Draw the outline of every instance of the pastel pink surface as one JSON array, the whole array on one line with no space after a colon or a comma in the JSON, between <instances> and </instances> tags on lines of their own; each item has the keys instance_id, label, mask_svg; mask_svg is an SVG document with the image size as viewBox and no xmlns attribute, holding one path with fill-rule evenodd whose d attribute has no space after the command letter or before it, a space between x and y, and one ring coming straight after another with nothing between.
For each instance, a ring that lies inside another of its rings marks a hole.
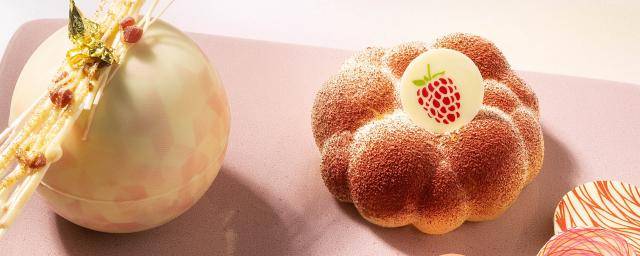
<instances>
[{"instance_id":1,"label":"pastel pink surface","mask_svg":"<svg viewBox=\"0 0 640 256\"><path fill-rule=\"evenodd\" d=\"M315 146L311 132L310 112L315 93L329 76L337 71L343 60L352 53L346 51L203 35L190 34L219 70L230 102L232 124L230 141L223 167L211 188L193 208L175 220L161 227L140 233L120 235L106 234L83 229L55 215L37 194L29 203L13 227L0 242L0 251L4 255L85 255L89 254L176 255L292 255L370 255L413 254L436 255L451 253L470 255L534 255L553 234L553 213L557 203L565 193L577 185L596 179L613 179L631 183L640 181L640 173L636 172L640 140L640 87L629 84L562 76L522 72L522 76L534 89L539 97L546 147L544 167L539 176L525 189L512 207L497 220L483 223L467 223L453 232L438 236L425 235L411 227L388 229L375 226L362 219L352 205L338 203L323 185L319 170L320 155ZM0 123L6 123L11 92L21 68L31 53L43 39L64 23L59 20L41 20L26 24L15 34L0 65Z\"/></svg>"}]
</instances>

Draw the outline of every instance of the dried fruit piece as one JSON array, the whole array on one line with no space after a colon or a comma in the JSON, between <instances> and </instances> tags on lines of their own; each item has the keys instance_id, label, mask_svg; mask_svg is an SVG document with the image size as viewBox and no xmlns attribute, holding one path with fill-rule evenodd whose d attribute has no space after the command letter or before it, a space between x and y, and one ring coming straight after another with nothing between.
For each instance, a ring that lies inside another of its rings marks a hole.
<instances>
[{"instance_id":1,"label":"dried fruit piece","mask_svg":"<svg viewBox=\"0 0 640 256\"><path fill-rule=\"evenodd\" d=\"M34 156L30 156L26 151L22 150L17 150L16 153L16 157L20 163L31 169L38 169L43 167L46 166L47 162L46 158L43 153L38 153Z\"/></svg>"},{"instance_id":2,"label":"dried fruit piece","mask_svg":"<svg viewBox=\"0 0 640 256\"><path fill-rule=\"evenodd\" d=\"M38 153L32 160L31 158L27 166L32 169L38 169L43 167L46 166L47 162L46 158L43 153Z\"/></svg>"},{"instance_id":3,"label":"dried fruit piece","mask_svg":"<svg viewBox=\"0 0 640 256\"><path fill-rule=\"evenodd\" d=\"M134 25L135 26L129 26L124 29L123 36L123 41L127 43L137 43L141 38L144 30L139 27Z\"/></svg>"},{"instance_id":4,"label":"dried fruit piece","mask_svg":"<svg viewBox=\"0 0 640 256\"><path fill-rule=\"evenodd\" d=\"M130 26L135 25L135 19L129 16L129 17L124 18L120 23L120 28L124 30L126 28Z\"/></svg>"},{"instance_id":5,"label":"dried fruit piece","mask_svg":"<svg viewBox=\"0 0 640 256\"><path fill-rule=\"evenodd\" d=\"M59 90L50 92L50 99L53 104L54 105L59 108L64 108L70 104L73 98L73 94L70 89L66 89L61 91Z\"/></svg>"}]
</instances>

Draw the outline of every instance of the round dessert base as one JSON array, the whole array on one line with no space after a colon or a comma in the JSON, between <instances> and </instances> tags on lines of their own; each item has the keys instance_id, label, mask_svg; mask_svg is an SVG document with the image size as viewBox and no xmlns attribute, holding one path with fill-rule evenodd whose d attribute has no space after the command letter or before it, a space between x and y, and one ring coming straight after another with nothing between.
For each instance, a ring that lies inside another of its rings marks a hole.
<instances>
[{"instance_id":1,"label":"round dessert base","mask_svg":"<svg viewBox=\"0 0 640 256\"><path fill-rule=\"evenodd\" d=\"M108 201L90 200L70 195L54 189L43 182L38 189L39 194L45 198L49 207L61 217L75 224L92 230L109 233L130 233L148 230L160 226L169 222L181 215L192 207L202 197L212 184L219 172L222 164L218 163L211 166L206 170L202 172L185 185L167 193L138 200L124 201Z\"/></svg>"}]
</instances>

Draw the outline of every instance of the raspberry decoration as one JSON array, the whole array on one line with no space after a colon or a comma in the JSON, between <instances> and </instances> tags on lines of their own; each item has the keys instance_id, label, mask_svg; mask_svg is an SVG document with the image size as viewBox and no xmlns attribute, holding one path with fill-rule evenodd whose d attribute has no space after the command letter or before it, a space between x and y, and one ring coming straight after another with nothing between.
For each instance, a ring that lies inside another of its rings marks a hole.
<instances>
[{"instance_id":1,"label":"raspberry decoration","mask_svg":"<svg viewBox=\"0 0 640 256\"><path fill-rule=\"evenodd\" d=\"M129 16L125 18L120 22L120 28L124 30L126 28L130 26L136 25L135 24L136 22L134 18L130 16Z\"/></svg>"},{"instance_id":2,"label":"raspberry decoration","mask_svg":"<svg viewBox=\"0 0 640 256\"><path fill-rule=\"evenodd\" d=\"M123 34L123 41L126 43L132 43L130 44L137 43L141 38L143 33L142 29L136 26L130 26L126 28L125 27Z\"/></svg>"},{"instance_id":3,"label":"raspberry decoration","mask_svg":"<svg viewBox=\"0 0 640 256\"><path fill-rule=\"evenodd\" d=\"M136 23L135 19L129 16L128 16L120 22L120 28L122 29L123 33L122 40L126 43L137 43L141 38L143 34L143 29L138 26L135 25Z\"/></svg>"},{"instance_id":4,"label":"raspberry decoration","mask_svg":"<svg viewBox=\"0 0 640 256\"><path fill-rule=\"evenodd\" d=\"M438 123L450 124L460 117L460 94L457 86L452 78L445 75L445 71L438 72L432 75L430 64L427 64L427 74L421 79L412 81L414 85L420 87L416 92L418 104L420 104L427 113L428 117L434 119Z\"/></svg>"},{"instance_id":5,"label":"raspberry decoration","mask_svg":"<svg viewBox=\"0 0 640 256\"><path fill-rule=\"evenodd\" d=\"M61 90L51 91L49 94L50 99L53 105L61 109L65 108L70 104L73 99L73 92L68 89L64 89L66 90Z\"/></svg>"},{"instance_id":6,"label":"raspberry decoration","mask_svg":"<svg viewBox=\"0 0 640 256\"><path fill-rule=\"evenodd\" d=\"M472 121L482 106L484 91L483 79L478 68L472 60L462 53L454 50L446 49L431 49L414 58L404 71L398 88L403 110L415 124L435 134L441 134L453 132Z\"/></svg>"}]
</instances>

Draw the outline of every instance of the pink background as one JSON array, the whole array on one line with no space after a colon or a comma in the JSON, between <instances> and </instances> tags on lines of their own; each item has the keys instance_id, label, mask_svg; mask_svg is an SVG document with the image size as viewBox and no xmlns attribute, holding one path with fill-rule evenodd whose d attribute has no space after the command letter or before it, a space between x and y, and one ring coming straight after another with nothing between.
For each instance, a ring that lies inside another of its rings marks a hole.
<instances>
[{"instance_id":1,"label":"pink background","mask_svg":"<svg viewBox=\"0 0 640 256\"><path fill-rule=\"evenodd\" d=\"M527 72L520 73L531 85L539 96L546 147L544 168L537 179L525 189L512 208L496 221L480 223L467 223L453 232L438 236L425 235L410 227L391 229L380 228L363 220L352 206L336 202L323 185L319 171L320 156L314 144L311 132L310 111L315 94L324 80L337 71L341 62L351 53L340 50L191 34L221 73L231 105L231 136L226 160L218 177L211 188L193 208L177 219L161 227L140 233L117 235L100 233L81 228L55 215L36 194L13 227L0 242L0 251L4 255L85 255L89 254L178 255L280 255L288 254L321 255L343 254L356 255L424 254L458 253L472 255L533 255L553 233L553 209L564 193L579 184L596 179L614 179L636 184L640 176L636 169L640 144L640 89L630 84ZM0 65L0 122L4 123L8 114L9 96L21 68L30 54L45 37L63 24L60 20L41 20L26 24L15 34Z\"/></svg>"},{"instance_id":2,"label":"pink background","mask_svg":"<svg viewBox=\"0 0 640 256\"><path fill-rule=\"evenodd\" d=\"M454 1L410 0L395 1L383 0L275 0L271 1L251 0L219 1L205 0L177 1L163 14L163 18L183 30L216 35L344 49L357 50L373 45L389 47L402 42L418 40L431 41L440 36L454 32L464 32L481 35L494 41L505 54L516 69L601 79L640 84L638 65L632 65L640 56L640 14L640 0L591 0L569 1L547 0L512 1L496 0L458 0ZM21 24L30 20L45 18L67 18L68 1L52 0L31 0L9 1L0 1L0 56L12 35ZM78 0L77 5L89 15L95 10L99 1L93 0ZM170 1L162 0L161 4Z\"/></svg>"}]
</instances>

